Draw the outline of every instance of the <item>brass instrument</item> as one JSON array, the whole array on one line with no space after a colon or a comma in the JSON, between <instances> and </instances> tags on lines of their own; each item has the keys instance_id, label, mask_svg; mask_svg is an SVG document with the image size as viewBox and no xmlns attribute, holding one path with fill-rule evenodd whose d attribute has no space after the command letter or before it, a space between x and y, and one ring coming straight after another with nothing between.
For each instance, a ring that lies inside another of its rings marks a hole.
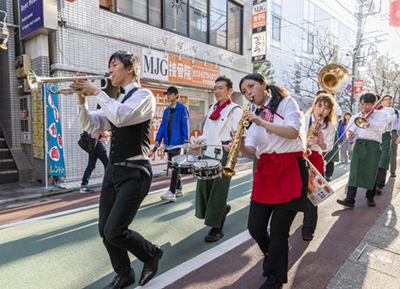
<instances>
[{"instance_id":1,"label":"brass instrument","mask_svg":"<svg viewBox=\"0 0 400 289\"><path fill-rule=\"evenodd\" d=\"M28 84L31 90L35 92L40 87L38 86L44 83L54 83L67 82L71 82L79 80L93 80L100 79L111 80L112 76L87 76L65 77L40 77L36 75L34 71L29 71L27 78ZM54 93L57 94L68 94L80 92L76 89L62 89ZM103 87L100 87L101 90L103 90L107 87L108 83L107 80L105 84Z\"/></svg>"},{"instance_id":2,"label":"brass instrument","mask_svg":"<svg viewBox=\"0 0 400 289\"><path fill-rule=\"evenodd\" d=\"M318 81L321 87L325 90L331 93L337 93L345 89L349 82L349 74L346 69L342 66L337 64L331 64L324 66L321 70L318 75Z\"/></svg>"},{"instance_id":3,"label":"brass instrument","mask_svg":"<svg viewBox=\"0 0 400 289\"><path fill-rule=\"evenodd\" d=\"M310 137L314 136L315 134L316 129L321 120L322 116L323 115L319 114L317 119L314 125L310 126L307 133L307 140ZM309 157L312 153L311 148L312 145L307 142L307 147L306 152Z\"/></svg>"},{"instance_id":4,"label":"brass instrument","mask_svg":"<svg viewBox=\"0 0 400 289\"><path fill-rule=\"evenodd\" d=\"M237 162L237 158L239 157L239 150L241 141L246 128L249 126L249 122L242 119L240 119L237 129L236 133L233 139L232 138L231 148L228 156L226 165L222 168L222 173L227 176L231 177L235 175L234 167ZM253 103L253 99L252 97L249 101L245 111L244 112L250 111Z\"/></svg>"}]
</instances>

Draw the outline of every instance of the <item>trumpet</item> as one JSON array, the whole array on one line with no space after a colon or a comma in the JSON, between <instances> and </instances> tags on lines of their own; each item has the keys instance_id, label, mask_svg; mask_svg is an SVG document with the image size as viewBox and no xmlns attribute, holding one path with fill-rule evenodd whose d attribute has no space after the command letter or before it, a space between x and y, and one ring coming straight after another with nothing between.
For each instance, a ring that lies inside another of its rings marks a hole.
<instances>
[{"instance_id":1,"label":"trumpet","mask_svg":"<svg viewBox=\"0 0 400 289\"><path fill-rule=\"evenodd\" d=\"M315 132L320 121L323 115L319 114L316 121L315 120L315 124L311 126L310 127L307 133L307 139L315 135ZM307 147L306 152L309 157L312 153L311 148L311 144L307 143Z\"/></svg>"},{"instance_id":2,"label":"trumpet","mask_svg":"<svg viewBox=\"0 0 400 289\"><path fill-rule=\"evenodd\" d=\"M71 82L79 80L97 80L102 79L107 80L104 86L100 87L101 90L104 90L108 85L108 80L110 80L113 78L110 76L87 76L65 77L38 77L35 73L34 71L29 71L27 77L28 84L30 88L33 92L37 91L38 87L43 84L46 83L52 83ZM62 89L54 93L57 94L68 94L80 92L76 89Z\"/></svg>"},{"instance_id":3,"label":"trumpet","mask_svg":"<svg viewBox=\"0 0 400 289\"><path fill-rule=\"evenodd\" d=\"M247 121L242 120L244 119L240 119L235 136L232 140L231 148L228 156L226 165L222 168L222 173L227 176L231 177L235 175L234 167L237 162L237 158L239 157L239 150L241 141L246 128L251 124ZM246 110L244 112L250 111L253 103L253 98L251 98L248 103Z\"/></svg>"}]
</instances>

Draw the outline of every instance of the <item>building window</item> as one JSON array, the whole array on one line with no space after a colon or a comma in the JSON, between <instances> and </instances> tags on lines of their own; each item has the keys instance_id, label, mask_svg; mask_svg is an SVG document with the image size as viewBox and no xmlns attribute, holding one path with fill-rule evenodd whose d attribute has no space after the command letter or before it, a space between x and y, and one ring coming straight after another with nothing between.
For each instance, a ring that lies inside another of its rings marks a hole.
<instances>
[{"instance_id":1,"label":"building window","mask_svg":"<svg viewBox=\"0 0 400 289\"><path fill-rule=\"evenodd\" d=\"M314 35L310 33L307 33L307 53L312 54L314 53Z\"/></svg>"},{"instance_id":2,"label":"building window","mask_svg":"<svg viewBox=\"0 0 400 289\"><path fill-rule=\"evenodd\" d=\"M165 28L181 34L188 35L188 1L184 2L181 0L166 0L164 8L165 8L164 12L165 16Z\"/></svg>"},{"instance_id":3,"label":"building window","mask_svg":"<svg viewBox=\"0 0 400 289\"><path fill-rule=\"evenodd\" d=\"M147 22L147 0L118 0L117 3L117 11L121 13Z\"/></svg>"},{"instance_id":4,"label":"building window","mask_svg":"<svg viewBox=\"0 0 400 289\"><path fill-rule=\"evenodd\" d=\"M159 27L162 27L162 0L149 0L149 24Z\"/></svg>"},{"instance_id":5,"label":"building window","mask_svg":"<svg viewBox=\"0 0 400 289\"><path fill-rule=\"evenodd\" d=\"M207 37L208 15L208 5L207 0L191 0L189 9L190 31L189 33L191 38L204 42L207 42Z\"/></svg>"},{"instance_id":6,"label":"building window","mask_svg":"<svg viewBox=\"0 0 400 289\"><path fill-rule=\"evenodd\" d=\"M210 44L222 47L222 48L226 48L227 24L226 26L227 20L227 0L220 0L218 1L212 1L210 4L210 30L209 28L210 34Z\"/></svg>"},{"instance_id":7,"label":"building window","mask_svg":"<svg viewBox=\"0 0 400 289\"><path fill-rule=\"evenodd\" d=\"M242 21L242 8L238 5L228 2L228 50L233 51L231 52L241 53L241 49L242 29L243 26Z\"/></svg>"},{"instance_id":8,"label":"building window","mask_svg":"<svg viewBox=\"0 0 400 289\"><path fill-rule=\"evenodd\" d=\"M281 39L281 19L275 16L272 16L272 39L280 41Z\"/></svg>"}]
</instances>

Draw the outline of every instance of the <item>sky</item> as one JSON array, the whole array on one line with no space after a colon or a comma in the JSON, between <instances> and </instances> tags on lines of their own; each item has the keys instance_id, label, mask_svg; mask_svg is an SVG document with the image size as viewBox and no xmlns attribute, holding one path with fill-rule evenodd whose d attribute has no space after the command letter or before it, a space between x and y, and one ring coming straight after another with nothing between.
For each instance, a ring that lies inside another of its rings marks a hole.
<instances>
[{"instance_id":1,"label":"sky","mask_svg":"<svg viewBox=\"0 0 400 289\"><path fill-rule=\"evenodd\" d=\"M377 44L377 50L383 54L388 53L393 57L400 60L400 27L396 28L389 26L389 6L390 0L374 0L375 11L378 11L381 3L382 5L381 12L377 15L365 17L362 24L365 25L364 32L364 38L372 36L377 36L388 33L388 35L378 37L379 40L386 40ZM315 0L312 2L321 7L329 8L336 12L336 16L339 15L346 19L350 23L351 23L356 31L357 27L357 22L355 17L350 14L350 12L355 13L357 0ZM374 43L376 38L370 38L369 40ZM369 33L367 32L372 32L378 30L380 32ZM362 0L368 2L372 0Z\"/></svg>"}]
</instances>

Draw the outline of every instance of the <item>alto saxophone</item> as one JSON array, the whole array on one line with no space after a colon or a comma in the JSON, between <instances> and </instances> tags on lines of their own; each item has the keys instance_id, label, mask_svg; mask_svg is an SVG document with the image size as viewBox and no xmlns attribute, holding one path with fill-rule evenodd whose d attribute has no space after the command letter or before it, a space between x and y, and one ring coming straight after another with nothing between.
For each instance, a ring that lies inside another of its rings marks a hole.
<instances>
[{"instance_id":1,"label":"alto saxophone","mask_svg":"<svg viewBox=\"0 0 400 289\"><path fill-rule=\"evenodd\" d=\"M314 125L310 126L308 131L307 134L307 140L310 137L314 136L315 134L316 129L321 119L322 115L320 114L319 114L317 119ZM311 148L311 143L310 145L307 141L307 147L306 152L309 157L312 153Z\"/></svg>"},{"instance_id":2,"label":"alto saxophone","mask_svg":"<svg viewBox=\"0 0 400 289\"><path fill-rule=\"evenodd\" d=\"M239 157L239 150L241 141L246 128L249 127L249 122L245 121L241 118L238 124L237 130L233 139L232 140L231 144L231 148L228 156L226 165L222 168L222 173L227 176L231 177L235 175L234 167L237 162L237 158ZM245 111L244 112L250 111L253 102L253 98L252 97L249 101L249 102Z\"/></svg>"}]
</instances>

